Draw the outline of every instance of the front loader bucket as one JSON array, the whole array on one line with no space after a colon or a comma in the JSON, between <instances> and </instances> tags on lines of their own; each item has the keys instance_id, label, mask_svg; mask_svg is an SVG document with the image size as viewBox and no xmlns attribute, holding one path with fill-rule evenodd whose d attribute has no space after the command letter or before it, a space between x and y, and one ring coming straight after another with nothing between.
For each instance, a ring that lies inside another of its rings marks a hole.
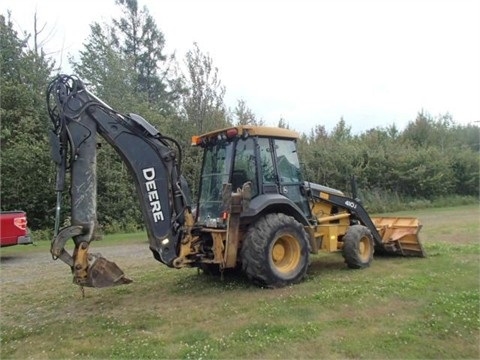
<instances>
[{"instance_id":1,"label":"front loader bucket","mask_svg":"<svg viewBox=\"0 0 480 360\"><path fill-rule=\"evenodd\" d=\"M418 234L422 226L417 218L407 217L380 217L376 218L371 218L382 239L383 250L387 253L404 256L414 256L425 257L426 254L419 239Z\"/></svg>"}]
</instances>

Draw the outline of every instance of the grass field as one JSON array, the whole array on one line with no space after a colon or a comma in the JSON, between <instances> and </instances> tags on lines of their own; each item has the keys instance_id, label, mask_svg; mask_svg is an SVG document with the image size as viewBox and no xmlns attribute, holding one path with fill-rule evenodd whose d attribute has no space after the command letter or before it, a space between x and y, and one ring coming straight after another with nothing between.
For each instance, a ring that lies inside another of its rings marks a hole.
<instances>
[{"instance_id":1,"label":"grass field","mask_svg":"<svg viewBox=\"0 0 480 360\"><path fill-rule=\"evenodd\" d=\"M157 263L150 254L144 236L136 235L107 237L99 246L105 256L119 265L134 282L127 286L105 289L87 289L83 299L78 287L72 285L68 267L62 263L48 260L48 244L44 242L35 247L15 247L2 249L1 280L1 358L34 359L85 358L136 358L223 359L227 358L270 359L344 358L391 359L480 359L480 213L478 205L410 212L408 215L418 216L423 224L421 238L428 256L424 259L416 258L376 257L370 268L361 271L347 270L340 254L322 254L314 256L306 281L294 286L272 290L261 289L250 284L240 276L225 276L225 280L200 274L194 269L174 270ZM127 251L117 259L107 253L116 244Z\"/></svg>"}]
</instances>

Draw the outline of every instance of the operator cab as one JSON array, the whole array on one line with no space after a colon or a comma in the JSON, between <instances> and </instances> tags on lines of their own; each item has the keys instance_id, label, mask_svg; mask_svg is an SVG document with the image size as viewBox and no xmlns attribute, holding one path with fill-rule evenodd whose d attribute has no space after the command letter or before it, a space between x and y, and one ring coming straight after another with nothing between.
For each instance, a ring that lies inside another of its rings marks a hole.
<instances>
[{"instance_id":1,"label":"operator cab","mask_svg":"<svg viewBox=\"0 0 480 360\"><path fill-rule=\"evenodd\" d=\"M250 183L252 200L256 197L264 195L266 199L270 196L279 194L289 199L297 209L301 213L307 218L311 216L308 200L304 194L303 184L297 150L298 133L287 129L269 127L239 126L233 128L225 129L192 138L192 145L201 146L204 150L203 162L201 174L199 199L197 209L197 223L205 226L220 228L226 226L226 215L223 208L222 191L225 184L231 184L234 192L242 188L244 184Z\"/></svg>"}]
</instances>

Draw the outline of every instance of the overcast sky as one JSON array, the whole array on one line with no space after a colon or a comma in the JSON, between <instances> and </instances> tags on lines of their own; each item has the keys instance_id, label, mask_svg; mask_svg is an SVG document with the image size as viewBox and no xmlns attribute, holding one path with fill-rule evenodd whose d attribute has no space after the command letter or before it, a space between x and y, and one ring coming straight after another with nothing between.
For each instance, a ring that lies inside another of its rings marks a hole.
<instances>
[{"instance_id":1,"label":"overcast sky","mask_svg":"<svg viewBox=\"0 0 480 360\"><path fill-rule=\"evenodd\" d=\"M433 116L449 112L457 123L480 123L480 0L400 0L396 1L296 0L232 0L226 1L188 0L138 0L141 7L145 5L156 20L158 27L165 35L168 52L175 51L181 60L196 41L202 51L210 55L226 88L226 104L233 109L239 99L244 99L255 114L269 125L276 125L281 117L295 130L306 132L321 123L330 131L342 116L355 133L374 127L384 127L394 123L401 129L423 109ZM1 0L0 13L12 10L12 18L18 29L32 32L35 10L41 25L46 24L45 36L51 31L46 47L62 60L63 71L70 71L67 56L75 56L90 32L89 25L93 22L110 22L117 9L112 0Z\"/></svg>"}]
</instances>

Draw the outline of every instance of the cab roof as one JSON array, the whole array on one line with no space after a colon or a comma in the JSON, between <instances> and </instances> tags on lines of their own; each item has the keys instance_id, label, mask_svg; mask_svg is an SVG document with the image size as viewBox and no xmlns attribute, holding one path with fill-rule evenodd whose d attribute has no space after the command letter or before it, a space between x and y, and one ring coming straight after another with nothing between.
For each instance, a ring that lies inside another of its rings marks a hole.
<instances>
[{"instance_id":1,"label":"cab roof","mask_svg":"<svg viewBox=\"0 0 480 360\"><path fill-rule=\"evenodd\" d=\"M246 134L250 136L260 136L280 138L297 139L299 138L299 134L296 132L289 129L282 128L276 127L256 126L250 125L240 125L221 129L206 133L199 136L198 137L202 139L211 137L223 134L230 130L236 129L238 133L237 137Z\"/></svg>"}]
</instances>

